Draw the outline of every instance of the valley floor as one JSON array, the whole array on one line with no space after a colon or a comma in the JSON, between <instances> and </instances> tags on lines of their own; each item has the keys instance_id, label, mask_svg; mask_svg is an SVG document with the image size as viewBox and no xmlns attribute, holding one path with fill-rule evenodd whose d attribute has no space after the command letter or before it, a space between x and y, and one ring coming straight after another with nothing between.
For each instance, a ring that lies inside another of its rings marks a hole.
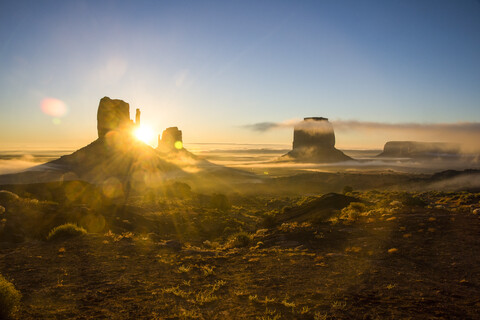
<instances>
[{"instance_id":1,"label":"valley floor","mask_svg":"<svg viewBox=\"0 0 480 320\"><path fill-rule=\"evenodd\" d=\"M17 245L4 245L0 250L0 273L13 282L23 296L16 318L20 319L292 319L479 319L480 308L480 218L470 212L453 211L447 208L406 208L393 214L362 218L352 223L340 222L315 225L290 223L281 225L274 230L258 230L253 237L253 245L243 248L177 246L175 242L156 240L148 234L91 234L59 242L28 241Z\"/></svg>"}]
</instances>

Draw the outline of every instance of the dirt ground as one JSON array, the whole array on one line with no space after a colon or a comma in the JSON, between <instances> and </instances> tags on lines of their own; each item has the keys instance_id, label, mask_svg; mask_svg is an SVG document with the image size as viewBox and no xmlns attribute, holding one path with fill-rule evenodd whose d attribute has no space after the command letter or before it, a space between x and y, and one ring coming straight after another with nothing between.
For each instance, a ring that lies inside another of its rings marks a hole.
<instances>
[{"instance_id":1,"label":"dirt ground","mask_svg":"<svg viewBox=\"0 0 480 320\"><path fill-rule=\"evenodd\" d=\"M20 307L15 316L20 319L311 319L480 319L480 218L470 213L455 212L441 208L419 208L384 217L365 217L353 223L326 223L303 229L294 233L283 230L260 230L255 234L253 245L245 248L208 248L185 245L180 249L146 235L91 234L60 242L30 241L15 245L3 245L0 251L0 273L10 280L23 295Z\"/></svg>"}]
</instances>

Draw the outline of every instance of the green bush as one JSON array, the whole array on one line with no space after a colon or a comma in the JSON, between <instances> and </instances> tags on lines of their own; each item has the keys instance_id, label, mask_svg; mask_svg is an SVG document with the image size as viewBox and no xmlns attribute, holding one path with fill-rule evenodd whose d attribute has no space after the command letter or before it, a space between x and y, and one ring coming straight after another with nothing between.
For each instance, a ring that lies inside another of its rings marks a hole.
<instances>
[{"instance_id":1,"label":"green bush","mask_svg":"<svg viewBox=\"0 0 480 320\"><path fill-rule=\"evenodd\" d=\"M13 313L18 307L21 297L21 295L19 291L15 289L14 285L10 282L5 279L1 274L0 276L0 318L2 319L11 317Z\"/></svg>"},{"instance_id":2,"label":"green bush","mask_svg":"<svg viewBox=\"0 0 480 320\"><path fill-rule=\"evenodd\" d=\"M79 227L75 224L71 223L67 223L56 227L51 230L47 237L47 240L51 241L52 240L62 240L86 234L86 230L84 228L80 227Z\"/></svg>"}]
</instances>

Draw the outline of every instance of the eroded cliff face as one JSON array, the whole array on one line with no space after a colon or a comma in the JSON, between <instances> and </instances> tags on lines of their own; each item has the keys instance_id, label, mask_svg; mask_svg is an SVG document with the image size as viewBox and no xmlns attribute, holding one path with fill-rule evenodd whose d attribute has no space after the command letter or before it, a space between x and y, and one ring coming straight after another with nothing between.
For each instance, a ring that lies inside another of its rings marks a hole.
<instances>
[{"instance_id":1,"label":"eroded cliff face","mask_svg":"<svg viewBox=\"0 0 480 320\"><path fill-rule=\"evenodd\" d=\"M105 136L109 131L114 130L127 128L132 123L130 119L129 108L129 104L122 100L116 99L110 99L109 97L105 97L100 100L97 115L97 125L98 137L101 138Z\"/></svg>"},{"instance_id":2,"label":"eroded cliff face","mask_svg":"<svg viewBox=\"0 0 480 320\"><path fill-rule=\"evenodd\" d=\"M308 117L294 127L294 133L293 150L282 157L282 160L291 160L299 162L304 162L327 163L346 161L352 159L339 150L335 148L335 136L332 124L329 122L327 118L319 117Z\"/></svg>"}]
</instances>

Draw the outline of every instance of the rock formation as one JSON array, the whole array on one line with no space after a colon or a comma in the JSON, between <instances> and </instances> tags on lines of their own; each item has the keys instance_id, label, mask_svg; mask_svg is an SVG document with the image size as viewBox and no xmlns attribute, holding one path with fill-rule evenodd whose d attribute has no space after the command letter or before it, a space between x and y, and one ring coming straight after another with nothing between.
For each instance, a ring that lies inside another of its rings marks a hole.
<instances>
[{"instance_id":1,"label":"rock formation","mask_svg":"<svg viewBox=\"0 0 480 320\"><path fill-rule=\"evenodd\" d=\"M80 180L95 184L99 187L104 196L109 198L128 197L131 192L143 195L146 188L157 188L163 186L167 180L180 179L184 182L209 191L224 192L225 186L230 185L234 182L243 182L247 179L257 181L257 177L251 173L218 165L197 157L182 147L182 132L176 127L170 127L163 131L163 138L159 140L159 148L155 149L148 145L139 141L134 134L134 128L140 125L140 109L136 110L135 123L130 119L129 110L129 104L121 100L116 100L105 97L100 100L97 115L97 126L99 138L88 145L72 153L33 168L29 171L5 175L0 175L0 184L22 184L57 181ZM71 189L72 193L68 196L77 197L77 190Z\"/></svg>"},{"instance_id":2,"label":"rock formation","mask_svg":"<svg viewBox=\"0 0 480 320\"><path fill-rule=\"evenodd\" d=\"M169 127L163 131L161 138L159 134L158 141L158 149L160 149L166 151L176 150L183 149L182 133L183 132L177 128L179 127Z\"/></svg>"},{"instance_id":3,"label":"rock formation","mask_svg":"<svg viewBox=\"0 0 480 320\"><path fill-rule=\"evenodd\" d=\"M114 99L110 99L109 97L105 97L100 100L97 115L97 123L98 137L101 138L105 136L107 132L118 129L127 128L131 123L129 111L129 104L122 100Z\"/></svg>"},{"instance_id":4,"label":"rock formation","mask_svg":"<svg viewBox=\"0 0 480 320\"><path fill-rule=\"evenodd\" d=\"M136 110L135 123L135 124L137 127L140 126L140 116L141 114L140 109L137 108Z\"/></svg>"},{"instance_id":5,"label":"rock formation","mask_svg":"<svg viewBox=\"0 0 480 320\"><path fill-rule=\"evenodd\" d=\"M460 155L460 145L452 143L432 142L403 141L390 141L385 144L383 152L377 156L380 157L409 158L421 158L444 157L455 157Z\"/></svg>"},{"instance_id":6,"label":"rock formation","mask_svg":"<svg viewBox=\"0 0 480 320\"><path fill-rule=\"evenodd\" d=\"M308 117L294 127L294 133L293 150L282 157L282 159L288 159L300 162L328 163L346 161L352 159L339 150L335 148L335 137L333 127L327 118L319 117Z\"/></svg>"}]
</instances>

